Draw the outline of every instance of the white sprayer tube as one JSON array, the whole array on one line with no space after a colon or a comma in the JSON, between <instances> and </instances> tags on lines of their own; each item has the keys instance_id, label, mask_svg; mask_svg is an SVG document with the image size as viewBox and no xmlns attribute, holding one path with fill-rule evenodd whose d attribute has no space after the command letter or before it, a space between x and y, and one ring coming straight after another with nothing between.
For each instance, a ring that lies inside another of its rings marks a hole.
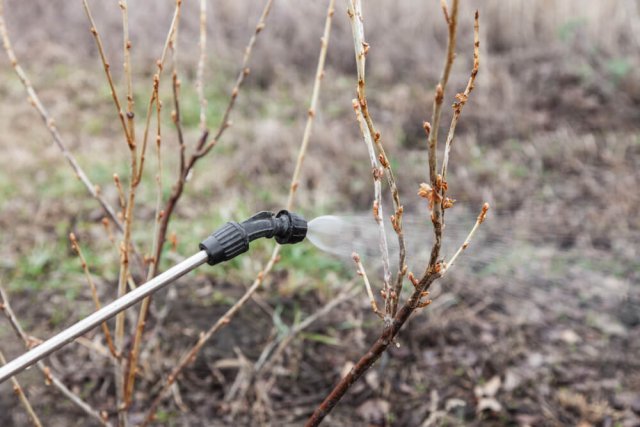
<instances>
[{"instance_id":1,"label":"white sprayer tube","mask_svg":"<svg viewBox=\"0 0 640 427\"><path fill-rule=\"evenodd\" d=\"M8 363L0 368L0 383L31 366L48 355L64 346L85 333L155 292L206 262L208 258L207 252L202 250L149 281L139 286L135 289L78 322Z\"/></svg>"}]
</instances>

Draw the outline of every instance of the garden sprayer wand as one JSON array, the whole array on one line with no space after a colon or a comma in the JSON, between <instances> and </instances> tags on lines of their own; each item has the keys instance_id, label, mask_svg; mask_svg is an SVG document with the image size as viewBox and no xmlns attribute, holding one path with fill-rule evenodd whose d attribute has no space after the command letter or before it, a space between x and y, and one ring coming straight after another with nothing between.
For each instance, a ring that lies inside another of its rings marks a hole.
<instances>
[{"instance_id":1,"label":"garden sprayer wand","mask_svg":"<svg viewBox=\"0 0 640 427\"><path fill-rule=\"evenodd\" d=\"M200 243L200 251L178 264L119 298L8 363L0 368L0 383L19 373L70 342L124 310L176 280L206 262L211 266L232 259L248 250L250 242L261 237L269 238L274 237L279 244L293 244L303 241L307 233L307 221L297 214L282 210L276 214L265 211L256 214L242 223L228 222Z\"/></svg>"}]
</instances>

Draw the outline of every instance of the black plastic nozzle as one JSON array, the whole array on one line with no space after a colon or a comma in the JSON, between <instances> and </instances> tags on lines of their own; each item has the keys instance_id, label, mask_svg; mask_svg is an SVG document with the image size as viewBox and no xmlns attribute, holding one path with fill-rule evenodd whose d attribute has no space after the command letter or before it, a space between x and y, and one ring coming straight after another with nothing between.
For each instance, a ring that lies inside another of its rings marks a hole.
<instances>
[{"instance_id":1,"label":"black plastic nozzle","mask_svg":"<svg viewBox=\"0 0 640 427\"><path fill-rule=\"evenodd\" d=\"M295 244L305 239L307 231L307 221L299 215L291 213L286 210L282 210L276 214L267 211L259 212L242 223L228 222L199 244L200 249L206 251L208 258L208 264L212 265L232 259L248 250L250 242L261 237L269 238L274 237L279 244Z\"/></svg>"}]
</instances>

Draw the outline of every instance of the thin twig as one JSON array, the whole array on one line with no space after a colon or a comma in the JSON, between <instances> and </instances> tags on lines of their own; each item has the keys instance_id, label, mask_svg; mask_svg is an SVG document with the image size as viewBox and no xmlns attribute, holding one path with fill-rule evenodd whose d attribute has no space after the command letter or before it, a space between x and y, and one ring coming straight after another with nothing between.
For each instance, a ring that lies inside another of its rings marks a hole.
<instances>
[{"instance_id":1,"label":"thin twig","mask_svg":"<svg viewBox=\"0 0 640 427\"><path fill-rule=\"evenodd\" d=\"M204 344L219 330L230 322L232 318L260 287L266 277L271 271L279 259L280 245L276 245L269 259L252 284L238 301L204 333L200 337L196 343L178 363L166 379L164 384L151 404L141 425L145 426L152 422L160 404L164 397L185 367L193 361ZM299 171L304 160L310 134L303 138L291 182L287 207L288 211L293 208L294 202L292 195L296 191L294 184L296 180L295 170ZM318 62L324 64L329 40L335 0L331 0L328 8L322 44L319 55ZM255 42L254 38L264 26L264 20L268 14L272 0L268 0L254 35L247 48L243 67L248 60L247 55ZM321 79L315 78L312 94L319 91ZM196 159L197 153L192 156L186 170L189 171ZM312 120L312 116L308 114L307 121ZM323 72L321 70L317 75L322 76ZM230 105L232 109L234 95ZM223 123L221 130L225 128ZM235 88L233 92L237 94ZM314 98L312 95L312 103Z\"/></svg>"},{"instance_id":2,"label":"thin twig","mask_svg":"<svg viewBox=\"0 0 640 427\"><path fill-rule=\"evenodd\" d=\"M383 173L381 168L379 167L378 162L370 133L367 129L361 110L361 105L356 99L352 99L352 104L356 117L359 126L369 154L374 185L373 215L375 220L378 225L379 235L379 246L382 258L383 274L383 296L385 300L385 314L391 314L391 301L393 297L391 291L389 265L389 254L385 229L383 218L382 207L381 185L380 178Z\"/></svg>"},{"instance_id":3,"label":"thin twig","mask_svg":"<svg viewBox=\"0 0 640 427\"><path fill-rule=\"evenodd\" d=\"M64 384L56 375L52 373L50 368L40 361L36 365L43 374L47 384L51 384L73 403L87 414L98 421L104 426L110 427L106 412L99 412L64 385ZM0 309L9 322L16 335L23 343L26 349L30 349L41 342L39 340L27 334L20 325L12 309L7 295L2 286L0 286Z\"/></svg>"},{"instance_id":4,"label":"thin twig","mask_svg":"<svg viewBox=\"0 0 640 427\"><path fill-rule=\"evenodd\" d=\"M361 0L350 0L348 7L348 15L350 20L356 58L358 84L356 90L360 107L368 132L378 151L378 159L386 173L380 174L386 176L394 207L394 214L391 218L393 228L396 233L399 247L398 271L394 285L391 289L391 275L388 268L384 273L385 290L385 294L389 296L386 301L385 308L390 317L394 316L397 309L399 295L402 289L403 280L407 270L406 261L406 248L402 225L403 207L400 201L399 193L391 164L384 148L381 135L375 128L368 106L366 95L366 85L365 72L366 57L370 47L365 40Z\"/></svg>"},{"instance_id":5,"label":"thin twig","mask_svg":"<svg viewBox=\"0 0 640 427\"><path fill-rule=\"evenodd\" d=\"M446 182L447 171L451 146L453 141L457 124L463 108L469 98L470 93L474 88L475 79L479 70L479 49L480 45L479 40L479 12L476 10L474 21L474 40L473 65L470 77L466 86L463 92L456 95L456 101L453 105L453 115L445 144L445 148L441 175L444 182ZM443 190L442 200L444 203L444 192Z\"/></svg>"},{"instance_id":6,"label":"thin twig","mask_svg":"<svg viewBox=\"0 0 640 427\"><path fill-rule=\"evenodd\" d=\"M75 174L88 191L91 196L96 199L108 217L116 226L119 231L123 232L123 226L115 211L107 201L101 195L98 190L98 186L92 183L73 155L67 148L56 126L54 121L40 100L28 77L20 65L14 52L12 46L7 30L4 15L4 0L0 0L0 36L2 37L3 45L14 71L20 80L28 95L29 102L37 111L52 137L54 142L73 170Z\"/></svg>"},{"instance_id":7,"label":"thin twig","mask_svg":"<svg viewBox=\"0 0 640 427\"><path fill-rule=\"evenodd\" d=\"M155 99L157 121L156 140L156 145L159 153L161 141L161 108L162 104L159 98L159 88L160 80L168 50L170 47L174 54L174 66L175 64L175 41L179 23L181 0L176 0L176 5L163 50L160 58L157 62L157 71L153 78L153 91L149 103L150 109ZM125 407L130 406L134 389L137 370L137 362L140 350L141 342L151 301L151 297L145 297L142 302L139 313L131 351L128 360L127 378L124 382L124 388L123 399ZM140 156L140 169L137 178L132 178L135 182L131 189L134 193L136 185L141 181L147 144L148 130L150 119L150 111L148 111L143 141L143 145ZM154 276L156 261L154 258L148 271L147 280L150 280ZM174 69L173 78L175 92L177 83L177 74ZM159 202L157 202L156 211L156 215L159 216ZM178 121L179 136L182 136L181 128ZM157 196L161 199L161 187ZM157 245L157 239L154 235L154 245ZM158 157L160 163L162 158Z\"/></svg>"},{"instance_id":8,"label":"thin twig","mask_svg":"<svg viewBox=\"0 0 640 427\"><path fill-rule=\"evenodd\" d=\"M79 257L84 274L89 285L96 310L99 310L102 306L99 299L96 286L90 271L86 260L74 233L70 233L69 237L72 249L74 250ZM118 358L119 356L117 351L114 346L107 322L105 320L101 325L107 344L109 350L114 358Z\"/></svg>"},{"instance_id":9,"label":"thin twig","mask_svg":"<svg viewBox=\"0 0 640 427\"><path fill-rule=\"evenodd\" d=\"M105 54L102 41L94 20L89 7L87 0L83 0L83 7L91 26L90 30L95 40L99 53L100 57L110 89L111 94L120 121L124 132L126 141L130 150L135 150L135 143L132 138L125 119L125 114L122 108L110 71L110 65ZM126 67L126 59L125 61L125 69Z\"/></svg>"},{"instance_id":10,"label":"thin twig","mask_svg":"<svg viewBox=\"0 0 640 427\"><path fill-rule=\"evenodd\" d=\"M487 212L489 209L489 204L484 202L481 212L477 218L476 222L472 228L466 239L449 261L443 265L442 275L444 275L453 265L458 256L467 249L470 244L472 238L476 231L486 218Z\"/></svg>"},{"instance_id":11,"label":"thin twig","mask_svg":"<svg viewBox=\"0 0 640 427\"><path fill-rule=\"evenodd\" d=\"M20 402L24 408L32 424L37 427L42 427L42 423L31 405L24 391L17 380L15 376L11 377L11 381L13 385L13 392L17 395ZM1 350L0 353L0 364L4 366L7 362Z\"/></svg>"},{"instance_id":12,"label":"thin twig","mask_svg":"<svg viewBox=\"0 0 640 427\"><path fill-rule=\"evenodd\" d=\"M129 35L128 7L127 0L120 0L119 4L122 11L123 41L123 51L124 61L123 65L127 86L127 110L126 112L129 134L135 146L135 121L134 108L133 85L131 61L131 52L132 44Z\"/></svg>"},{"instance_id":13,"label":"thin twig","mask_svg":"<svg viewBox=\"0 0 640 427\"><path fill-rule=\"evenodd\" d=\"M176 5L160 58L156 62L157 70L153 77L153 88L148 105L147 114L147 119L145 123L144 137L140 155L140 165L139 172L135 180L136 185L141 181L145 158L148 138L148 133L150 121L150 117L153 113L152 108L154 101L159 103L159 96L158 94L160 81L166 58L170 45L178 26L180 16L182 0L175 0Z\"/></svg>"},{"instance_id":14,"label":"thin twig","mask_svg":"<svg viewBox=\"0 0 640 427\"><path fill-rule=\"evenodd\" d=\"M378 307L373 294L369 280L359 255L355 251L352 256L357 268L357 274L361 276L363 279L368 296L369 297L371 306L375 314L384 319L384 313L382 313Z\"/></svg>"},{"instance_id":15,"label":"thin twig","mask_svg":"<svg viewBox=\"0 0 640 427\"><path fill-rule=\"evenodd\" d=\"M200 107L200 129L202 133L206 132L207 128L206 118L207 102L204 91L204 74L207 55L206 56L207 34L207 10L206 8L207 0L200 0L200 11L199 20L200 28L199 47L200 53L197 67L196 86Z\"/></svg>"},{"instance_id":16,"label":"thin twig","mask_svg":"<svg viewBox=\"0 0 640 427\"><path fill-rule=\"evenodd\" d=\"M294 197L299 186L299 179L304 159L310 139L316 113L317 104L324 72L325 61L329 38L331 29L332 19L334 12L334 4L335 0L331 0L329 6L325 23L323 35L321 39L321 46L316 71L314 83L309 108L307 112L307 119L295 169L293 173L291 187L287 203L287 206L292 206Z\"/></svg>"},{"instance_id":17,"label":"thin twig","mask_svg":"<svg viewBox=\"0 0 640 427\"><path fill-rule=\"evenodd\" d=\"M438 135L443 101L446 88L450 73L455 57L457 22L459 4L459 0L452 0L451 12L448 11L446 0L440 0L448 30L447 52L441 76L435 90L431 123L425 122L424 127L427 134L428 142L429 166L429 175L431 186L434 190L436 194L441 194L440 187L447 184L442 179L438 180L437 169L437 149ZM429 262L427 269L433 270L437 265L441 247L443 226L442 215L442 208L441 203L433 203L431 218L434 228L435 244L433 245Z\"/></svg>"}]
</instances>

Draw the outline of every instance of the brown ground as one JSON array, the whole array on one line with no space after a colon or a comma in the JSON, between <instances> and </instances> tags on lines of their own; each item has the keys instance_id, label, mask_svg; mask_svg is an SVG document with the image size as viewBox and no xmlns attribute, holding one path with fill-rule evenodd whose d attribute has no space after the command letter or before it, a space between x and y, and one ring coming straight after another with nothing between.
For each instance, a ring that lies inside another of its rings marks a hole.
<instances>
[{"instance_id":1,"label":"brown ground","mask_svg":"<svg viewBox=\"0 0 640 427\"><path fill-rule=\"evenodd\" d=\"M449 191L460 201L451 216L445 255L451 255L475 210L487 199L494 207L481 234L450 275L435 287L433 304L413 317L400 336L399 347L390 351L357 383L327 420L330 426L529 425L640 426L640 216L640 107L639 59L625 39L615 41L620 51L590 45L580 38L539 46L504 46L504 36L490 31L476 92L463 114L454 151ZM376 338L381 328L362 290L298 335L269 369L256 373L255 368L265 347L282 338L294 322L311 315L357 281L350 263L324 255L306 243L284 252L283 260L256 298L202 350L158 415L162 425L301 425L327 391ZM72 176L29 105L15 78L3 61L0 82L0 230L0 281L9 289L15 311L31 334L46 338L92 310L92 304L77 261L67 248L66 235L73 230L87 248L104 302L114 298L117 256L99 225L101 213ZM189 254L214 225L263 209L278 209L284 202L295 151L301 137L310 84L308 59L290 55L280 68L262 56L235 111L233 127L205 164L199 165L173 224L180 243L165 265ZM338 30L330 61L298 205L308 218L325 213L368 211L373 193L365 150L349 110L354 78ZM230 266L200 270L156 297L132 421L137 422L166 374L187 347L240 296L271 248L263 243ZM28 68L74 152L111 201L117 198L109 179L114 170L126 176L125 152L97 64L65 53ZM374 56L369 90L371 108L395 165L407 217L427 220L424 206L415 194L419 183L426 180L426 152L420 126L430 112L430 98L442 57L435 52L428 73L399 71ZM49 359L54 372L90 403L113 414L114 398L111 363L97 352L73 344ZM19 376L44 423L56 426L91 425L91 421L31 371ZM0 425L27 425L26 417L7 384L0 385ZM147 190L141 194L136 240L147 247L154 199L151 173ZM234 72L220 72L210 87L211 125L216 124ZM467 29L462 31L460 52L450 94L462 85L468 70ZM23 351L6 323L0 319L0 347L11 359ZM185 88L185 109L198 116L193 89ZM167 120L165 153L175 149L173 130ZM139 105L143 105L149 81L140 73ZM280 11L277 33L287 38L286 13ZM165 154L166 188L176 162ZM429 247L420 234L409 235L413 248ZM197 118L187 131L190 142L197 138ZM422 259L414 252L412 265L420 266ZM88 338L104 343L97 331ZM286 55L272 39L273 51Z\"/></svg>"}]
</instances>

